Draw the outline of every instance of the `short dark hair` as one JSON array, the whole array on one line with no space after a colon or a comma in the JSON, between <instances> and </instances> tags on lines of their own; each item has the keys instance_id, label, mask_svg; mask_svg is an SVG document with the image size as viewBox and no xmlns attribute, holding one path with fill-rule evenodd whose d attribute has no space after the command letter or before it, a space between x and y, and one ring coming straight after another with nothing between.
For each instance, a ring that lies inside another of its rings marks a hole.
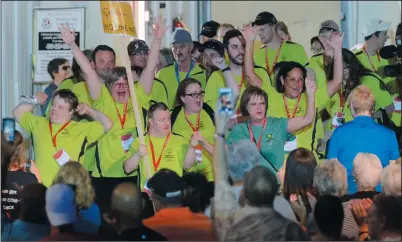
<instances>
[{"instance_id":1,"label":"short dark hair","mask_svg":"<svg viewBox=\"0 0 402 242\"><path fill-rule=\"evenodd\" d=\"M307 193L314 194L313 189L314 171L317 164L316 158L312 152L304 148L299 148L292 151L289 155L286 162L286 167L284 180L283 185L283 196L288 200L290 200L290 195L293 194L300 195L306 207L308 215L312 210L312 208L307 197Z\"/></svg>"},{"instance_id":2,"label":"short dark hair","mask_svg":"<svg viewBox=\"0 0 402 242\"><path fill-rule=\"evenodd\" d=\"M318 41L321 45L322 47L322 44L319 38L317 37L319 36L315 36L313 37L312 37L310 41L310 45L312 46L314 42Z\"/></svg>"},{"instance_id":3,"label":"short dark hair","mask_svg":"<svg viewBox=\"0 0 402 242\"><path fill-rule=\"evenodd\" d=\"M244 116L248 116L249 114L247 108L248 104L250 101L252 96L262 96L264 99L266 103L266 108L265 113L267 112L268 104L268 97L266 92L260 88L255 86L248 86L241 97L240 102L240 110L242 115Z\"/></svg>"},{"instance_id":4,"label":"short dark hair","mask_svg":"<svg viewBox=\"0 0 402 242\"><path fill-rule=\"evenodd\" d=\"M81 76L82 71L81 68L77 62L75 58L73 58L72 65L72 71L75 78L77 82L81 82L85 81ZM93 51L89 49L85 49L83 52L86 57L87 57L90 62L93 61Z\"/></svg>"},{"instance_id":5,"label":"short dark hair","mask_svg":"<svg viewBox=\"0 0 402 242\"><path fill-rule=\"evenodd\" d=\"M116 57L115 51L110 47L106 45L98 45L94 50L93 49L92 58L95 63L96 59L96 53L99 51L109 51L113 53L114 57Z\"/></svg>"},{"instance_id":6,"label":"short dark hair","mask_svg":"<svg viewBox=\"0 0 402 242\"><path fill-rule=\"evenodd\" d=\"M70 104L70 110L75 110L78 106L79 102L77 97L74 92L73 92L69 89L62 89L56 91L53 96L53 100L56 96L58 96L67 103Z\"/></svg>"},{"instance_id":7,"label":"short dark hair","mask_svg":"<svg viewBox=\"0 0 402 242\"><path fill-rule=\"evenodd\" d=\"M384 31L376 31L376 32L370 35L365 37L364 40L366 41L370 39L374 36L379 37L379 36L382 32L386 32Z\"/></svg>"},{"instance_id":8,"label":"short dark hair","mask_svg":"<svg viewBox=\"0 0 402 242\"><path fill-rule=\"evenodd\" d=\"M273 173L267 168L263 166L258 165L251 170L245 177L244 182L244 194L248 201L251 206L262 207L272 207L274 199L277 193L279 187L277 183L277 180Z\"/></svg>"},{"instance_id":9,"label":"short dark hair","mask_svg":"<svg viewBox=\"0 0 402 242\"><path fill-rule=\"evenodd\" d=\"M301 70L303 74L303 80L305 81L307 75L307 71L305 67L299 63L298 62L290 61L282 61L280 65L280 69L279 69L278 73L275 78L276 79L276 83L275 87L278 93L284 93L285 89L285 88L281 81L281 78L285 79L287 77L288 73L292 71L293 69L297 68ZM306 90L305 85L303 85L303 92Z\"/></svg>"},{"instance_id":10,"label":"short dark hair","mask_svg":"<svg viewBox=\"0 0 402 242\"><path fill-rule=\"evenodd\" d=\"M188 206L192 212L197 213L204 213L205 209L209 206L211 197L213 197L214 187L213 183L209 182L203 173L197 172L189 172L184 174L183 173L183 178L186 183L188 187L185 191L185 195L183 199L183 205Z\"/></svg>"},{"instance_id":11,"label":"short dark hair","mask_svg":"<svg viewBox=\"0 0 402 242\"><path fill-rule=\"evenodd\" d=\"M45 208L46 200L46 187L42 184L37 183L33 184L29 184L21 191L20 209L20 213L19 218L26 222L40 224L47 224L48 222L47 216Z\"/></svg>"},{"instance_id":12,"label":"short dark hair","mask_svg":"<svg viewBox=\"0 0 402 242\"><path fill-rule=\"evenodd\" d=\"M148 112L148 117L149 119L153 118L155 112L158 111L164 111L169 110L168 106L165 103L161 102L157 102L153 104L152 104L149 109Z\"/></svg>"},{"instance_id":13,"label":"short dark hair","mask_svg":"<svg viewBox=\"0 0 402 242\"><path fill-rule=\"evenodd\" d=\"M50 78L54 79L54 73L56 73L56 75L59 71L59 67L64 64L68 62L68 60L63 58L54 58L56 59L52 59L48 64L47 68L48 74L52 77Z\"/></svg>"},{"instance_id":14,"label":"short dark hair","mask_svg":"<svg viewBox=\"0 0 402 242\"><path fill-rule=\"evenodd\" d=\"M243 37L242 33L237 29L233 29L228 31L227 31L224 37L223 38L223 44L226 49L228 49L229 44L229 40L236 37Z\"/></svg>"},{"instance_id":15,"label":"short dark hair","mask_svg":"<svg viewBox=\"0 0 402 242\"><path fill-rule=\"evenodd\" d=\"M325 235L330 237L333 239L337 240L341 238L341 235L344 218L344 212L341 199L337 197L330 195L326 195L319 198L315 206L314 213L314 218L317 224L319 231Z\"/></svg>"},{"instance_id":16,"label":"short dark hair","mask_svg":"<svg viewBox=\"0 0 402 242\"><path fill-rule=\"evenodd\" d=\"M391 232L396 232L400 233L401 227L402 202L402 196L395 197L397 196L388 196L383 194L379 194L374 198L372 207L373 206L375 207L374 212L374 216L380 219L384 223L382 231ZM378 237L374 239L379 239Z\"/></svg>"},{"instance_id":17,"label":"short dark hair","mask_svg":"<svg viewBox=\"0 0 402 242\"><path fill-rule=\"evenodd\" d=\"M193 78L189 77L190 78L186 78L181 81L177 89L175 104L175 106L183 105L184 104L181 99L185 94L187 87L192 84L197 84L201 87L202 87L201 83L197 80Z\"/></svg>"}]
</instances>

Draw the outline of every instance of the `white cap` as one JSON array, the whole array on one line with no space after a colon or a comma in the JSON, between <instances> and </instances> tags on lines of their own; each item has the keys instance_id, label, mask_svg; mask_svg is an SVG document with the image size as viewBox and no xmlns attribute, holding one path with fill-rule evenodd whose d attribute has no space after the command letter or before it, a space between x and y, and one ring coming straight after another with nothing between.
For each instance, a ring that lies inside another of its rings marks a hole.
<instances>
[{"instance_id":1,"label":"white cap","mask_svg":"<svg viewBox=\"0 0 402 242\"><path fill-rule=\"evenodd\" d=\"M379 19L372 19L369 24L366 25L366 28L364 32L363 31L364 37L365 37L369 36L373 34L378 31L387 31L390 27L392 23L390 22L383 21Z\"/></svg>"}]
</instances>

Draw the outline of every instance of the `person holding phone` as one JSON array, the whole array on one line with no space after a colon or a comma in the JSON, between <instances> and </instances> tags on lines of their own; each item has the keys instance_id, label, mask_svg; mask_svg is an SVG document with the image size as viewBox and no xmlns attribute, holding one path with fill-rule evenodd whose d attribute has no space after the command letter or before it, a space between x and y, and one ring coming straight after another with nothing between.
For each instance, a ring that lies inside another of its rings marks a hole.
<instances>
[{"instance_id":1,"label":"person holding phone","mask_svg":"<svg viewBox=\"0 0 402 242\"><path fill-rule=\"evenodd\" d=\"M14 147L14 151L10 158L7 170L5 186L2 189L2 210L7 216L10 220L14 220L18 218L19 212L18 202L20 197L20 193L23 188L27 185L36 183L41 182L39 172L33 160L27 160L26 158L24 145L27 145L22 135L19 131L15 130L14 133L14 141L8 143Z\"/></svg>"},{"instance_id":2,"label":"person holding phone","mask_svg":"<svg viewBox=\"0 0 402 242\"><path fill-rule=\"evenodd\" d=\"M27 132L32 134L33 141L35 145L34 150L38 168L44 185L47 186L51 185L52 181L60 167L70 161L79 161L88 145L96 141L111 129L112 123L110 119L104 114L90 107L86 104L78 104L78 100L76 95L70 90L64 89L55 92L52 102L50 114L49 118L35 116L32 112L35 107L39 104L43 104L47 98L47 95L43 93L38 93L30 98L23 100L13 111L13 115L15 119ZM88 114L95 122L76 122L71 119L77 112L80 115Z\"/></svg>"}]
</instances>

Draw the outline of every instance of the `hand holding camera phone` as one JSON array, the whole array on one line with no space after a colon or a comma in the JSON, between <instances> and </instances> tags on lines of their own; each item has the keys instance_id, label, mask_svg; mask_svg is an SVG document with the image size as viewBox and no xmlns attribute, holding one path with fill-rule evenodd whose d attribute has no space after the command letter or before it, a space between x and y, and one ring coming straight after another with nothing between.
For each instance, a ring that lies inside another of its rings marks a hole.
<instances>
[{"instance_id":1,"label":"hand holding camera phone","mask_svg":"<svg viewBox=\"0 0 402 242\"><path fill-rule=\"evenodd\" d=\"M2 126L2 130L5 137L5 140L9 143L13 143L15 138L15 130L16 124L14 119L10 118L3 118Z\"/></svg>"}]
</instances>

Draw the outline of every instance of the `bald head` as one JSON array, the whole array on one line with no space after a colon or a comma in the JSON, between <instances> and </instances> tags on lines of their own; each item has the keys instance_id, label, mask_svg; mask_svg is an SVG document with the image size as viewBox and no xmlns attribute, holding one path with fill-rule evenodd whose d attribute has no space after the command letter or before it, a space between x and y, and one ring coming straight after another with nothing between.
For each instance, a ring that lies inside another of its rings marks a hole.
<instances>
[{"instance_id":1,"label":"bald head","mask_svg":"<svg viewBox=\"0 0 402 242\"><path fill-rule=\"evenodd\" d=\"M276 177L274 175L268 168L261 166L255 166L246 176L244 182L244 194L246 198L249 205L257 207L272 207L274 199L276 195L278 188Z\"/></svg>"},{"instance_id":2,"label":"bald head","mask_svg":"<svg viewBox=\"0 0 402 242\"><path fill-rule=\"evenodd\" d=\"M143 207L142 196L140 191L136 185L132 183L122 183L117 186L113 191L111 201L111 211L112 215L122 222L135 220L139 220Z\"/></svg>"}]
</instances>

